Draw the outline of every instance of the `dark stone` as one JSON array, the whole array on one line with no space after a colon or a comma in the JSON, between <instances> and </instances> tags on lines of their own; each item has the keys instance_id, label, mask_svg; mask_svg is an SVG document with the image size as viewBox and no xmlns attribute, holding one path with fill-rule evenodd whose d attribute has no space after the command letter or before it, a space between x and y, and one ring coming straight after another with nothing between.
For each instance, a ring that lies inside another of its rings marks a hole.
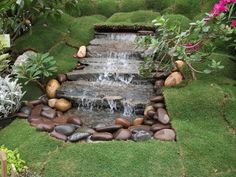
<instances>
[{"instance_id":1,"label":"dark stone","mask_svg":"<svg viewBox=\"0 0 236 177\"><path fill-rule=\"evenodd\" d=\"M138 108L136 109L135 110L135 114L138 115L143 115L144 113L144 108Z\"/></svg>"},{"instance_id":2,"label":"dark stone","mask_svg":"<svg viewBox=\"0 0 236 177\"><path fill-rule=\"evenodd\" d=\"M155 120L151 119L145 119L144 121L144 125L148 125L151 126L155 124L157 122Z\"/></svg>"},{"instance_id":3,"label":"dark stone","mask_svg":"<svg viewBox=\"0 0 236 177\"><path fill-rule=\"evenodd\" d=\"M142 130L137 132L132 135L132 139L137 142L142 141L146 141L151 139L152 137L152 135L147 131Z\"/></svg>"},{"instance_id":4,"label":"dark stone","mask_svg":"<svg viewBox=\"0 0 236 177\"><path fill-rule=\"evenodd\" d=\"M64 74L58 74L57 76L57 80L61 83L67 81L67 76Z\"/></svg>"},{"instance_id":5,"label":"dark stone","mask_svg":"<svg viewBox=\"0 0 236 177\"><path fill-rule=\"evenodd\" d=\"M76 131L76 132L83 133L89 133L90 135L95 133L96 131L93 129L86 127L79 127Z\"/></svg>"},{"instance_id":6,"label":"dark stone","mask_svg":"<svg viewBox=\"0 0 236 177\"><path fill-rule=\"evenodd\" d=\"M51 123L49 124L43 121L42 122L35 125L35 128L39 131L41 131L52 132L55 126L53 123Z\"/></svg>"},{"instance_id":7,"label":"dark stone","mask_svg":"<svg viewBox=\"0 0 236 177\"><path fill-rule=\"evenodd\" d=\"M122 125L124 128L128 128L131 124L127 119L121 118L117 118L115 121L116 126L117 125Z\"/></svg>"},{"instance_id":8,"label":"dark stone","mask_svg":"<svg viewBox=\"0 0 236 177\"><path fill-rule=\"evenodd\" d=\"M153 118L156 113L157 112L151 110L147 112L147 114L149 118Z\"/></svg>"},{"instance_id":9,"label":"dark stone","mask_svg":"<svg viewBox=\"0 0 236 177\"><path fill-rule=\"evenodd\" d=\"M29 117L29 119L32 119L40 117L42 110L43 105L39 104L41 105L38 105L33 108Z\"/></svg>"},{"instance_id":10,"label":"dark stone","mask_svg":"<svg viewBox=\"0 0 236 177\"><path fill-rule=\"evenodd\" d=\"M154 138L158 140L169 141L174 141L176 138L176 134L174 130L170 129L163 129L159 131L158 131L154 134Z\"/></svg>"},{"instance_id":11,"label":"dark stone","mask_svg":"<svg viewBox=\"0 0 236 177\"><path fill-rule=\"evenodd\" d=\"M162 108L160 108L157 110L158 116L158 121L163 124L168 124L170 121L170 119L168 115L166 110Z\"/></svg>"},{"instance_id":12,"label":"dark stone","mask_svg":"<svg viewBox=\"0 0 236 177\"><path fill-rule=\"evenodd\" d=\"M67 141L67 136L63 135L64 134L59 133L54 130L51 134L50 132L50 136L54 137L55 138L60 140Z\"/></svg>"},{"instance_id":13,"label":"dark stone","mask_svg":"<svg viewBox=\"0 0 236 177\"><path fill-rule=\"evenodd\" d=\"M51 107L44 105L42 108L43 111L47 111L53 109Z\"/></svg>"},{"instance_id":14,"label":"dark stone","mask_svg":"<svg viewBox=\"0 0 236 177\"><path fill-rule=\"evenodd\" d=\"M72 124L62 124L64 125L59 125L55 127L55 131L64 135L69 136L73 134L76 129L76 126Z\"/></svg>"},{"instance_id":15,"label":"dark stone","mask_svg":"<svg viewBox=\"0 0 236 177\"><path fill-rule=\"evenodd\" d=\"M41 112L41 115L50 119L52 119L56 117L56 111L50 108L49 110L45 110Z\"/></svg>"},{"instance_id":16,"label":"dark stone","mask_svg":"<svg viewBox=\"0 0 236 177\"><path fill-rule=\"evenodd\" d=\"M163 103L156 103L152 106L156 109L163 108L165 107L165 104Z\"/></svg>"},{"instance_id":17,"label":"dark stone","mask_svg":"<svg viewBox=\"0 0 236 177\"><path fill-rule=\"evenodd\" d=\"M151 131L155 132L163 129L168 129L172 127L168 124L166 125L159 123L157 123L153 125L152 124Z\"/></svg>"},{"instance_id":18,"label":"dark stone","mask_svg":"<svg viewBox=\"0 0 236 177\"><path fill-rule=\"evenodd\" d=\"M96 128L95 130L98 132L112 132L116 131L124 126L120 125L109 125L111 126L107 126Z\"/></svg>"},{"instance_id":19,"label":"dark stone","mask_svg":"<svg viewBox=\"0 0 236 177\"><path fill-rule=\"evenodd\" d=\"M62 117L64 115L63 112L60 111L56 111L56 117Z\"/></svg>"},{"instance_id":20,"label":"dark stone","mask_svg":"<svg viewBox=\"0 0 236 177\"><path fill-rule=\"evenodd\" d=\"M20 112L25 114L29 116L31 114L32 110L32 108L25 106L21 108L20 111Z\"/></svg>"},{"instance_id":21,"label":"dark stone","mask_svg":"<svg viewBox=\"0 0 236 177\"><path fill-rule=\"evenodd\" d=\"M76 116L70 116L68 119L67 123L69 123L80 126L82 125L82 122L80 118Z\"/></svg>"},{"instance_id":22,"label":"dark stone","mask_svg":"<svg viewBox=\"0 0 236 177\"><path fill-rule=\"evenodd\" d=\"M167 77L165 73L163 72L156 72L156 74L154 76L155 79L165 79Z\"/></svg>"},{"instance_id":23,"label":"dark stone","mask_svg":"<svg viewBox=\"0 0 236 177\"><path fill-rule=\"evenodd\" d=\"M153 97L149 100L152 102L156 103L163 102L164 101L164 97L162 96L156 96L154 97Z\"/></svg>"},{"instance_id":24,"label":"dark stone","mask_svg":"<svg viewBox=\"0 0 236 177\"><path fill-rule=\"evenodd\" d=\"M69 137L68 136L68 140L72 142L76 142L80 140L88 138L90 135L89 133L82 133L78 132L73 134Z\"/></svg>"},{"instance_id":25,"label":"dark stone","mask_svg":"<svg viewBox=\"0 0 236 177\"><path fill-rule=\"evenodd\" d=\"M131 132L141 131L142 130L146 131L150 131L151 127L152 126L144 125L139 125L137 126L132 126L128 128Z\"/></svg>"},{"instance_id":26,"label":"dark stone","mask_svg":"<svg viewBox=\"0 0 236 177\"><path fill-rule=\"evenodd\" d=\"M164 86L164 83L165 81L161 79L162 80L156 80L155 85L156 88L160 88Z\"/></svg>"},{"instance_id":27,"label":"dark stone","mask_svg":"<svg viewBox=\"0 0 236 177\"><path fill-rule=\"evenodd\" d=\"M131 138L132 134L130 130L126 129L122 129L118 130L115 134L114 132L114 139L119 140L127 140Z\"/></svg>"},{"instance_id":28,"label":"dark stone","mask_svg":"<svg viewBox=\"0 0 236 177\"><path fill-rule=\"evenodd\" d=\"M17 114L16 112L15 117L24 118L28 118L29 116L30 115L20 112L18 113Z\"/></svg>"},{"instance_id":29,"label":"dark stone","mask_svg":"<svg viewBox=\"0 0 236 177\"><path fill-rule=\"evenodd\" d=\"M45 96L44 96L39 100L41 100L43 104L47 105L48 103L48 98Z\"/></svg>"},{"instance_id":30,"label":"dark stone","mask_svg":"<svg viewBox=\"0 0 236 177\"><path fill-rule=\"evenodd\" d=\"M42 104L42 100L40 99L35 100L29 101L29 105L30 104L34 106L41 104Z\"/></svg>"},{"instance_id":31,"label":"dark stone","mask_svg":"<svg viewBox=\"0 0 236 177\"><path fill-rule=\"evenodd\" d=\"M95 133L91 136L91 140L96 141L109 141L113 139L113 135L111 133L105 132L101 132L103 133Z\"/></svg>"}]
</instances>

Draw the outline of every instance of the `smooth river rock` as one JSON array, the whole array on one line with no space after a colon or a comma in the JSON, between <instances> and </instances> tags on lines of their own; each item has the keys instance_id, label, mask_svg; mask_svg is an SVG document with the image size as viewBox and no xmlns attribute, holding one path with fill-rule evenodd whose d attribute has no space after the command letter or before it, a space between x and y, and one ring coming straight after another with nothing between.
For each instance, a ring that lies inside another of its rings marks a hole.
<instances>
[{"instance_id":1,"label":"smooth river rock","mask_svg":"<svg viewBox=\"0 0 236 177\"><path fill-rule=\"evenodd\" d=\"M44 109L41 113L41 115L47 118L52 119L56 117L56 111L52 109L49 107L49 109L45 110Z\"/></svg>"},{"instance_id":2,"label":"smooth river rock","mask_svg":"<svg viewBox=\"0 0 236 177\"><path fill-rule=\"evenodd\" d=\"M162 96L156 96L154 97L153 97L149 100L152 102L156 103L163 102L164 101L164 97Z\"/></svg>"},{"instance_id":3,"label":"smooth river rock","mask_svg":"<svg viewBox=\"0 0 236 177\"><path fill-rule=\"evenodd\" d=\"M97 132L113 132L118 130L122 128L122 125L108 125L110 126L99 127L95 129Z\"/></svg>"},{"instance_id":4,"label":"smooth river rock","mask_svg":"<svg viewBox=\"0 0 236 177\"><path fill-rule=\"evenodd\" d=\"M154 138L158 140L169 141L174 141L176 137L175 131L171 129L163 129L159 131L158 131L154 134Z\"/></svg>"},{"instance_id":5,"label":"smooth river rock","mask_svg":"<svg viewBox=\"0 0 236 177\"><path fill-rule=\"evenodd\" d=\"M121 125L125 128L127 128L132 125L131 124L127 119L121 118L117 118L115 121L116 126L117 125Z\"/></svg>"},{"instance_id":6,"label":"smooth river rock","mask_svg":"<svg viewBox=\"0 0 236 177\"><path fill-rule=\"evenodd\" d=\"M20 112L25 114L29 116L31 114L32 110L32 108L25 106L21 108L20 111Z\"/></svg>"},{"instance_id":7,"label":"smooth river rock","mask_svg":"<svg viewBox=\"0 0 236 177\"><path fill-rule=\"evenodd\" d=\"M122 129L118 130L118 131L114 133L114 139L117 140L127 140L131 138L132 134L130 130L126 129Z\"/></svg>"},{"instance_id":8,"label":"smooth river rock","mask_svg":"<svg viewBox=\"0 0 236 177\"><path fill-rule=\"evenodd\" d=\"M69 110L72 106L71 102L63 98L59 99L58 99L55 104L54 106L56 110L57 109L59 111L65 112Z\"/></svg>"},{"instance_id":9,"label":"smooth river rock","mask_svg":"<svg viewBox=\"0 0 236 177\"><path fill-rule=\"evenodd\" d=\"M67 121L67 123L69 123L79 126L83 125L82 124L82 122L80 118L76 116L70 116Z\"/></svg>"},{"instance_id":10,"label":"smooth river rock","mask_svg":"<svg viewBox=\"0 0 236 177\"><path fill-rule=\"evenodd\" d=\"M146 131L150 131L151 127L152 126L144 125L139 125L137 126L132 126L128 128L131 132L141 131L142 130Z\"/></svg>"},{"instance_id":11,"label":"smooth river rock","mask_svg":"<svg viewBox=\"0 0 236 177\"><path fill-rule=\"evenodd\" d=\"M137 118L133 121L132 125L135 126L142 125L144 121L144 118Z\"/></svg>"},{"instance_id":12,"label":"smooth river rock","mask_svg":"<svg viewBox=\"0 0 236 177\"><path fill-rule=\"evenodd\" d=\"M57 89L61 88L60 87L60 83L55 79L52 79L47 83L46 88L46 93L48 97L48 98L52 99L50 98L55 98L56 97L56 93Z\"/></svg>"},{"instance_id":13,"label":"smooth river rock","mask_svg":"<svg viewBox=\"0 0 236 177\"><path fill-rule=\"evenodd\" d=\"M169 76L168 77L165 81L165 86L168 87L173 87L179 84L183 81L183 77L181 73L179 72L174 72Z\"/></svg>"},{"instance_id":14,"label":"smooth river rock","mask_svg":"<svg viewBox=\"0 0 236 177\"><path fill-rule=\"evenodd\" d=\"M88 127L82 126L84 127L79 127L76 131L76 132L85 133L89 133L91 135L95 133L96 131L93 129Z\"/></svg>"},{"instance_id":15,"label":"smooth river rock","mask_svg":"<svg viewBox=\"0 0 236 177\"><path fill-rule=\"evenodd\" d=\"M57 75L57 80L61 83L65 82L66 80L67 82L67 76L64 74L61 73Z\"/></svg>"},{"instance_id":16,"label":"smooth river rock","mask_svg":"<svg viewBox=\"0 0 236 177\"><path fill-rule=\"evenodd\" d=\"M151 139L152 137L152 136L149 132L142 130L140 131L139 131L135 133L132 135L132 139L137 142L142 141L146 141Z\"/></svg>"},{"instance_id":17,"label":"smooth river rock","mask_svg":"<svg viewBox=\"0 0 236 177\"><path fill-rule=\"evenodd\" d=\"M162 108L159 108L157 111L158 117L159 118L157 118L160 123L164 124L168 124L170 121L170 119L166 110Z\"/></svg>"},{"instance_id":18,"label":"smooth river rock","mask_svg":"<svg viewBox=\"0 0 236 177\"><path fill-rule=\"evenodd\" d=\"M91 140L96 141L109 141L113 139L113 135L110 133L106 132L103 132L99 133L95 133L91 136Z\"/></svg>"},{"instance_id":19,"label":"smooth river rock","mask_svg":"<svg viewBox=\"0 0 236 177\"><path fill-rule=\"evenodd\" d=\"M67 141L67 136L63 135L64 134L59 133L54 130L51 134L50 132L50 136L54 137L55 138L60 140Z\"/></svg>"},{"instance_id":20,"label":"smooth river rock","mask_svg":"<svg viewBox=\"0 0 236 177\"><path fill-rule=\"evenodd\" d=\"M72 124L62 124L64 125L59 125L55 127L55 131L64 135L69 136L74 133L74 132L76 129L76 127Z\"/></svg>"},{"instance_id":21,"label":"smooth river rock","mask_svg":"<svg viewBox=\"0 0 236 177\"><path fill-rule=\"evenodd\" d=\"M166 125L159 123L157 123L153 125L152 124L151 131L155 132L163 129L168 129L172 127L168 124Z\"/></svg>"},{"instance_id":22,"label":"smooth river rock","mask_svg":"<svg viewBox=\"0 0 236 177\"><path fill-rule=\"evenodd\" d=\"M90 135L89 133L84 133L76 132L78 133L73 133L72 135L68 137L68 140L71 142L76 142L80 140L88 138Z\"/></svg>"}]
</instances>

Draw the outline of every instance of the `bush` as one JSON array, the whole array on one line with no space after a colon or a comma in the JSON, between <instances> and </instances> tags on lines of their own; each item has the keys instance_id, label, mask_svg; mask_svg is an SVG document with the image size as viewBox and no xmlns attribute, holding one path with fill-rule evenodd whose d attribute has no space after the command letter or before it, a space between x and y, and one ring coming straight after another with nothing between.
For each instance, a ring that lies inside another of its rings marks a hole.
<instances>
[{"instance_id":1,"label":"bush","mask_svg":"<svg viewBox=\"0 0 236 177\"><path fill-rule=\"evenodd\" d=\"M79 0L78 5L79 8L82 16L89 15L97 14L96 13L96 9L94 1L90 0Z\"/></svg>"},{"instance_id":2,"label":"bush","mask_svg":"<svg viewBox=\"0 0 236 177\"><path fill-rule=\"evenodd\" d=\"M139 10L143 10L147 9L146 5L145 0L121 0L121 7L120 11L125 12L129 12Z\"/></svg>"},{"instance_id":3,"label":"bush","mask_svg":"<svg viewBox=\"0 0 236 177\"><path fill-rule=\"evenodd\" d=\"M109 17L115 13L119 11L118 3L116 1L112 0L97 0L96 3L96 13L103 15L107 17Z\"/></svg>"},{"instance_id":4,"label":"bush","mask_svg":"<svg viewBox=\"0 0 236 177\"><path fill-rule=\"evenodd\" d=\"M160 12L161 11L167 8L173 3L174 3L174 0L146 0L146 4L148 9L153 9Z\"/></svg>"},{"instance_id":5,"label":"bush","mask_svg":"<svg viewBox=\"0 0 236 177\"><path fill-rule=\"evenodd\" d=\"M5 78L0 77L0 119L4 119L13 114L20 108L21 104L21 100L24 94L22 91L22 89L21 85L17 83L19 81L17 80L12 81L8 76Z\"/></svg>"}]
</instances>

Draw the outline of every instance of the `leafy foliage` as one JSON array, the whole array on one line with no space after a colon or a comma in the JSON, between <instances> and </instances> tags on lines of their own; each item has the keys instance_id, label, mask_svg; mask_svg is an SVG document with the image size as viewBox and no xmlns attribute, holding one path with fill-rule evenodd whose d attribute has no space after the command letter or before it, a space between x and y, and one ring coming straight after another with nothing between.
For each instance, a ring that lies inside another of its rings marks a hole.
<instances>
[{"instance_id":1,"label":"leafy foliage","mask_svg":"<svg viewBox=\"0 0 236 177\"><path fill-rule=\"evenodd\" d=\"M10 150L4 146L2 146L4 145L0 146L0 151L4 151L6 153L7 157L7 164L8 162L7 171L9 175L10 175L12 168L11 164L13 164L15 167L17 172L21 172L27 168L25 165L25 161L20 158L20 154L19 154L18 150ZM1 175L1 171L0 173Z\"/></svg>"},{"instance_id":2,"label":"leafy foliage","mask_svg":"<svg viewBox=\"0 0 236 177\"><path fill-rule=\"evenodd\" d=\"M4 53L4 49L7 47L10 47L10 36L8 35L0 35L0 73L5 70L8 66L9 60L8 60L10 57L9 53Z\"/></svg>"},{"instance_id":3,"label":"leafy foliage","mask_svg":"<svg viewBox=\"0 0 236 177\"><path fill-rule=\"evenodd\" d=\"M46 54L37 54L36 56L32 56L24 63L20 65L15 66L14 72L17 74L18 78L24 79L25 80L25 84L27 84L30 82L34 82L39 85L42 90L44 87L43 85L45 81L45 79L51 76L57 71L56 62L52 56L49 56L49 53L44 53Z\"/></svg>"},{"instance_id":4,"label":"leafy foliage","mask_svg":"<svg viewBox=\"0 0 236 177\"><path fill-rule=\"evenodd\" d=\"M24 94L21 89L22 89L21 85L17 83L19 81L17 80L12 81L10 77L8 76L5 78L0 77L0 119L2 119L6 118L14 113L20 108L21 102L20 102Z\"/></svg>"}]
</instances>

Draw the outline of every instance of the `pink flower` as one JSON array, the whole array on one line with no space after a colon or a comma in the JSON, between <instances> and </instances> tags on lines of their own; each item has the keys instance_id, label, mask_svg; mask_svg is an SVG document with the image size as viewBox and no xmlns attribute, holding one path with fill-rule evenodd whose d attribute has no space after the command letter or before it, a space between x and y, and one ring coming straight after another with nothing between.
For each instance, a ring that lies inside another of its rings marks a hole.
<instances>
[{"instance_id":1,"label":"pink flower","mask_svg":"<svg viewBox=\"0 0 236 177\"><path fill-rule=\"evenodd\" d=\"M231 20L231 27L236 27L236 20Z\"/></svg>"}]
</instances>

